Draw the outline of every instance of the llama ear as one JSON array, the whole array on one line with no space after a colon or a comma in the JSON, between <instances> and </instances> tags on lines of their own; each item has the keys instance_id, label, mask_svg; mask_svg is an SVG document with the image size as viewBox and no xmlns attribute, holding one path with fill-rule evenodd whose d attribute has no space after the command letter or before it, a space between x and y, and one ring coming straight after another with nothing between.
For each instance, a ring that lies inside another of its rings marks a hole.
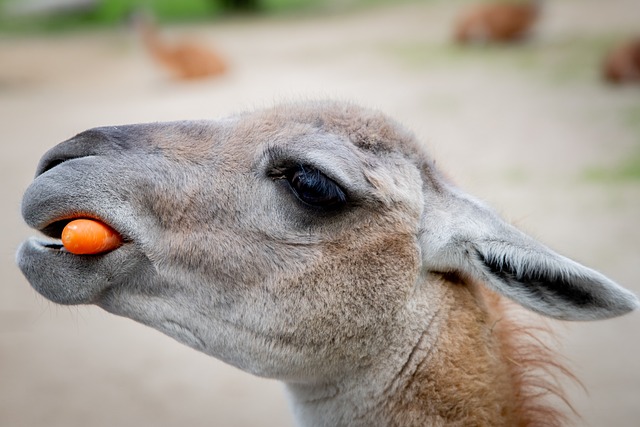
<instances>
[{"instance_id":1,"label":"llama ear","mask_svg":"<svg viewBox=\"0 0 640 427\"><path fill-rule=\"evenodd\" d=\"M637 297L598 272L560 255L508 224L487 207L465 195L458 194L446 203L446 207L425 212L421 237L424 267L430 270L442 272L455 272L483 283L490 288L529 309L546 316L567 320L596 320L619 316L640 307ZM429 228L430 220L435 220L436 224Z\"/></svg>"},{"instance_id":2,"label":"llama ear","mask_svg":"<svg viewBox=\"0 0 640 427\"><path fill-rule=\"evenodd\" d=\"M482 279L488 286L528 308L543 315L566 320L595 320L616 317L638 308L638 300L634 295L598 272L554 252L532 239L519 236L515 232L477 240L472 245L468 260L470 273Z\"/></svg>"}]
</instances>

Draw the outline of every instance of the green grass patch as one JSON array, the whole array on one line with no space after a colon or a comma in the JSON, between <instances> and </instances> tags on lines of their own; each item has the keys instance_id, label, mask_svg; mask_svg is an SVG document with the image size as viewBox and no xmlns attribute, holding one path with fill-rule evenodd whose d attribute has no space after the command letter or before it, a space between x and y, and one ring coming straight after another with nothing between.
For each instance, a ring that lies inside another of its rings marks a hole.
<instances>
[{"instance_id":1,"label":"green grass patch","mask_svg":"<svg viewBox=\"0 0 640 427\"><path fill-rule=\"evenodd\" d=\"M636 154L622 162L617 167L609 168L598 168L594 167L586 170L583 175L585 179L589 181L600 182L613 183L629 181L640 181L640 153L636 153Z\"/></svg>"},{"instance_id":2,"label":"green grass patch","mask_svg":"<svg viewBox=\"0 0 640 427\"><path fill-rule=\"evenodd\" d=\"M56 32L68 30L106 27L125 24L133 11L150 11L160 22L194 20L212 17L220 14L222 10L220 2L209 0L100 0L94 7L72 10L44 13L10 14L11 5L18 6L18 0L0 0L0 6L4 12L0 17L0 30L7 32L27 33Z\"/></svg>"},{"instance_id":3,"label":"green grass patch","mask_svg":"<svg viewBox=\"0 0 640 427\"><path fill-rule=\"evenodd\" d=\"M385 4L397 4L399 1L385 0L256 0L248 7L232 7L229 0L99 0L95 7L62 12L51 13L11 14L6 12L20 6L22 0L0 0L0 31L7 33L31 33L56 32L79 29L101 28L124 24L133 11L144 10L152 13L157 20L164 23L171 22L199 21L218 18L240 13L249 13L265 15L296 13L307 13L345 11ZM407 2L417 0L401 0Z\"/></svg>"}]
</instances>

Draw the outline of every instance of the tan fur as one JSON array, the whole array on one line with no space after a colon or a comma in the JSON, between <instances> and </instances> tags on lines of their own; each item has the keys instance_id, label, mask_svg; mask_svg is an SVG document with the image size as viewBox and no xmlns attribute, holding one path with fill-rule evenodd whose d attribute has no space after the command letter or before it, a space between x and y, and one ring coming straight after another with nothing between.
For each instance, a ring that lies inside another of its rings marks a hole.
<instances>
[{"instance_id":1,"label":"tan fur","mask_svg":"<svg viewBox=\"0 0 640 427\"><path fill-rule=\"evenodd\" d=\"M476 296L467 285L444 282L448 292L442 301L441 316L442 330L428 359L424 360L406 388L404 397L396 409L399 412L415 413L418 422L420 412L428 412L434 424L455 425L461 426L476 425L510 426L515 425L515 404L512 398L516 391L500 357L500 343L491 332L491 319L488 313L479 306Z\"/></svg>"},{"instance_id":2,"label":"tan fur","mask_svg":"<svg viewBox=\"0 0 640 427\"><path fill-rule=\"evenodd\" d=\"M575 413L563 390L562 383L567 380L576 383L580 383L563 363L563 358L553 347L555 337L546 320L539 316L525 311L503 297L481 286L476 286L477 290L489 310L492 335L497 342L501 364L505 369L514 393L510 398L514 407L515 425L523 427L540 426L561 426L570 420Z\"/></svg>"},{"instance_id":3,"label":"tan fur","mask_svg":"<svg viewBox=\"0 0 640 427\"><path fill-rule=\"evenodd\" d=\"M454 35L456 41L460 43L483 41L498 41L503 42L519 40L528 35L534 25L537 21L539 16L539 7L537 2L528 2L518 3L494 3L477 5L464 13L456 23Z\"/></svg>"},{"instance_id":4,"label":"tan fur","mask_svg":"<svg viewBox=\"0 0 640 427\"><path fill-rule=\"evenodd\" d=\"M429 357L421 363L404 390L403 396L393 403L392 411L401 414L414 414L407 425L416 425L427 412L434 425L478 425L530 427L564 425L573 411L559 384L561 377L575 379L559 361L559 356L543 341L550 332L537 316L527 319L523 312L502 297L478 285L446 280L442 284L447 287L447 295L441 302L440 321L444 326Z\"/></svg>"}]
</instances>

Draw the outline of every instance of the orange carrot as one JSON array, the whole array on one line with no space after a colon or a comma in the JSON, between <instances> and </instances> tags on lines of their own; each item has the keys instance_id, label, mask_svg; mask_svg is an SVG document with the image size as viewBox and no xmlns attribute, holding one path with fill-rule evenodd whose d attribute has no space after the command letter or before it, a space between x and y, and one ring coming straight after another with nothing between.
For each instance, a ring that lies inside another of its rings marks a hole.
<instances>
[{"instance_id":1,"label":"orange carrot","mask_svg":"<svg viewBox=\"0 0 640 427\"><path fill-rule=\"evenodd\" d=\"M89 219L78 219L70 222L64 227L61 238L63 244L66 250L76 255L87 254L97 254L114 250L122 244L122 239L111 227L101 222Z\"/></svg>"}]
</instances>

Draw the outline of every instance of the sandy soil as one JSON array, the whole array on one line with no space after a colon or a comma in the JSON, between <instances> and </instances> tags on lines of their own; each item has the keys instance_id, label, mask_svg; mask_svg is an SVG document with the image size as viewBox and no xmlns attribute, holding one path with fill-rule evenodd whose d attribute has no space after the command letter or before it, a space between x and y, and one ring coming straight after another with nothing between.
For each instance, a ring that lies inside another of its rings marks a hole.
<instances>
[{"instance_id":1,"label":"sandy soil","mask_svg":"<svg viewBox=\"0 0 640 427\"><path fill-rule=\"evenodd\" d=\"M232 72L220 79L188 84L173 82L152 64L130 34L118 31L37 37L0 39L0 141L4 154L0 157L2 238L0 246L2 281L0 288L0 426L206 426L293 425L282 388L277 382L249 376L181 345L155 331L92 307L62 307L53 305L32 291L13 263L18 243L32 233L20 220L20 196L32 178L38 159L46 149L86 128L100 125L182 119L211 118L288 99L327 97L352 100L387 111L413 129L462 187L492 203L510 220L559 251L600 270L631 289L640 292L640 180L618 178L614 172L640 150L640 89L613 89L600 83L596 68L605 47L616 38L637 30L640 3L636 1L551 1L534 41L514 48L462 50L449 45L450 25L459 3L408 4L366 11L296 19L239 20L207 26L167 29L170 36L189 34L214 44L229 57ZM559 324L565 353L589 392L570 386L570 398L584 419L579 426L637 426L640 419L640 313L621 318L599 323Z\"/></svg>"}]
</instances>

